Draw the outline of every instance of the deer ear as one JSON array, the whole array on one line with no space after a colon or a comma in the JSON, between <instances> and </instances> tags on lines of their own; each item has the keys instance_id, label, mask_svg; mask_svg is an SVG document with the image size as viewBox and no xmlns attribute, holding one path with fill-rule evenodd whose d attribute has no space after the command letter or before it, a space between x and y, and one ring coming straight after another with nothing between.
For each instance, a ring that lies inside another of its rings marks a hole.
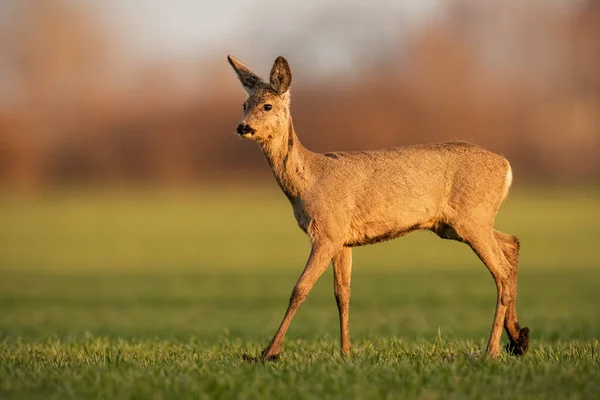
<instances>
[{"instance_id":1,"label":"deer ear","mask_svg":"<svg viewBox=\"0 0 600 400\"><path fill-rule=\"evenodd\" d=\"M228 60L230 64L236 73L242 85L248 94L256 87L256 86L262 82L262 79L248 68L248 67L234 57L228 54Z\"/></svg>"},{"instance_id":2,"label":"deer ear","mask_svg":"<svg viewBox=\"0 0 600 400\"><path fill-rule=\"evenodd\" d=\"M288 91L291 85L292 77L291 70L288 63L286 59L280 56L275 60L275 61L270 74L270 85L273 90L280 95L281 95Z\"/></svg>"}]
</instances>

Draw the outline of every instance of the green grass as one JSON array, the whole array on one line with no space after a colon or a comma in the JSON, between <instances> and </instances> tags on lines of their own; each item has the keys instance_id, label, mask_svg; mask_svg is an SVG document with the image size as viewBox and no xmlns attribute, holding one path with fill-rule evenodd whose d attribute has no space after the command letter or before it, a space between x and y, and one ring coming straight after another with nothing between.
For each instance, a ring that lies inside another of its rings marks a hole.
<instances>
[{"instance_id":1,"label":"green grass","mask_svg":"<svg viewBox=\"0 0 600 400\"><path fill-rule=\"evenodd\" d=\"M214 189L192 193L80 194L59 193L38 198L0 198L0 398L329 398L553 398L600 399L600 252L600 190L559 190L515 191L498 214L497 228L521 237L522 249L518 307L520 321L532 329L530 353L519 359L504 354L493 362L482 357L493 316L496 289L488 272L468 247L424 232L383 244L355 249L351 309L352 356L344 361L338 354L338 322L330 269L325 273L293 320L279 363L248 363L241 360L244 353L256 354L267 344L283 316L289 295L309 253L309 242L296 225L286 198L275 191L256 189Z\"/></svg>"}]
</instances>

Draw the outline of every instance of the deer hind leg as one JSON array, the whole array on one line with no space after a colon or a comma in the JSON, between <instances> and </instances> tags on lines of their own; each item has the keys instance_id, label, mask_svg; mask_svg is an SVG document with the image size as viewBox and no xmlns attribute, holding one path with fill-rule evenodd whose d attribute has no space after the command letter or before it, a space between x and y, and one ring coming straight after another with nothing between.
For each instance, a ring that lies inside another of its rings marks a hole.
<instances>
[{"instance_id":1,"label":"deer hind leg","mask_svg":"<svg viewBox=\"0 0 600 400\"><path fill-rule=\"evenodd\" d=\"M348 355L350 351L349 318L350 285L351 277L352 257L351 248L345 246L341 251L334 256L332 260L334 275L334 293L339 313L340 325L340 335L341 351L342 355Z\"/></svg>"},{"instance_id":2,"label":"deer hind leg","mask_svg":"<svg viewBox=\"0 0 600 400\"><path fill-rule=\"evenodd\" d=\"M516 305L517 290L518 268L518 256L520 244L517 237L494 230L494 236L506 259L510 265L509 282L508 287L511 292L511 301L508 307L504 323L504 327L509 337L509 342L506 347L506 351L514 355L522 355L527 351L529 342L529 330L527 327L521 328L517 320Z\"/></svg>"},{"instance_id":3,"label":"deer hind leg","mask_svg":"<svg viewBox=\"0 0 600 400\"><path fill-rule=\"evenodd\" d=\"M497 300L494 319L487 347L487 355L493 358L499 356L499 351L503 325L506 315L508 307L511 302L510 279L510 266L494 237L493 230L490 228L475 230L469 228L457 230L461 233L461 238L468 244L486 266L494 278L497 290Z\"/></svg>"}]
</instances>

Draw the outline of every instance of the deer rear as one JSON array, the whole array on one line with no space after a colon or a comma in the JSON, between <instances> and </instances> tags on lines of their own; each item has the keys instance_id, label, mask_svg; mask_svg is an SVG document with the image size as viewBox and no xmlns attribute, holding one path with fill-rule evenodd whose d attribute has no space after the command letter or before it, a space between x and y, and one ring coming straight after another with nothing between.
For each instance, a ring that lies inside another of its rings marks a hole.
<instances>
[{"instance_id":1,"label":"deer rear","mask_svg":"<svg viewBox=\"0 0 600 400\"><path fill-rule=\"evenodd\" d=\"M516 294L519 242L516 237L493 230L495 216L512 183L512 169L504 157L469 143L457 142L415 145L406 147L356 152L314 153L302 146L295 133L290 110L291 70L283 56L276 59L267 83L238 60L229 56L229 61L249 96L243 105L244 116L237 128L238 135L256 141L266 157L276 180L290 201L299 227L310 236L312 249L304 270L293 290L285 317L273 339L261 355L269 360L279 355L284 337L294 315L316 281L332 261L334 272L334 292L340 316L341 348L343 354L349 354L350 346L348 319L351 269L351 248L395 238L419 229L430 229L442 238L456 240L468 244L491 272L497 287L497 306L487 351L492 358L498 355L503 325L509 337L508 352L521 355L528 347L528 328L521 328L516 317Z\"/></svg>"}]
</instances>

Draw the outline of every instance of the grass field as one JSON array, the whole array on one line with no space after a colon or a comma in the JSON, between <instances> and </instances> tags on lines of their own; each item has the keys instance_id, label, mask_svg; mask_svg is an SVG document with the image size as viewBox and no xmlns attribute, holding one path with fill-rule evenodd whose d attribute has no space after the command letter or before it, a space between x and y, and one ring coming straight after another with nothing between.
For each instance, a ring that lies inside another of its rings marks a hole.
<instances>
[{"instance_id":1,"label":"grass field","mask_svg":"<svg viewBox=\"0 0 600 400\"><path fill-rule=\"evenodd\" d=\"M242 353L258 353L269 341L283 315L292 288L303 267L309 250L308 240L297 227L285 196L273 190L224 188L177 194L138 193L132 194L57 193L30 199L6 197L0 200L0 398L140 398L314 398L529 399L543 398L600 399L600 191L582 189L513 191L497 218L497 229L520 236L522 245L518 308L520 321L531 328L531 349L526 356L516 359L505 354L493 362L482 357L492 320L496 293L491 276L467 246L422 231L385 244L355 249L350 323L354 354L346 360L339 356L337 309L332 294L332 271L326 272L296 316L284 344L280 363L249 363L242 360Z\"/></svg>"}]
</instances>

